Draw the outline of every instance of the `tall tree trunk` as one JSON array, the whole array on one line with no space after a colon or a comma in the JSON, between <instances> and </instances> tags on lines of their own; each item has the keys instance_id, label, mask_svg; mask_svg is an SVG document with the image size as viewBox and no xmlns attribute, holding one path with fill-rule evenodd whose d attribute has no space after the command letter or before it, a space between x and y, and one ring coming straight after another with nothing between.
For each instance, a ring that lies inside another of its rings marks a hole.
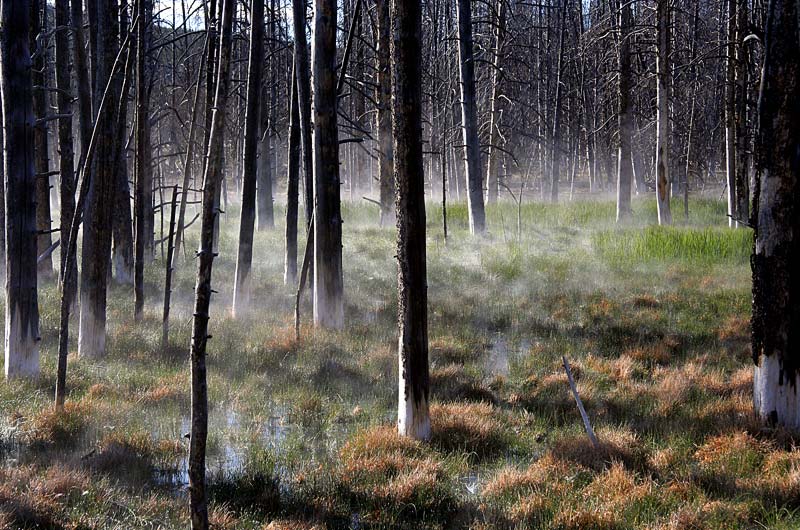
<instances>
[{"instance_id":1,"label":"tall tree trunk","mask_svg":"<svg viewBox=\"0 0 800 530\"><path fill-rule=\"evenodd\" d=\"M243 314L249 304L249 280L253 251L253 237L256 213L256 186L258 166L257 156L259 124L262 120L261 113L261 94L262 66L264 54L264 0L254 0L251 12L251 29L247 85L247 94L244 139L242 195L238 250L236 266L233 299L233 316ZM269 153L261 153L262 157L268 157Z\"/></svg>"},{"instance_id":2,"label":"tall tree trunk","mask_svg":"<svg viewBox=\"0 0 800 530\"><path fill-rule=\"evenodd\" d=\"M303 155L305 202L305 215L306 229L310 226L314 210L313 193L314 186L313 167L312 130L310 71L306 33L306 0L292 0L293 9L294 49L295 72L298 84L298 95L302 149Z\"/></svg>"},{"instance_id":3,"label":"tall tree trunk","mask_svg":"<svg viewBox=\"0 0 800 530\"><path fill-rule=\"evenodd\" d=\"M429 409L429 379L427 310L426 244L425 240L426 220L425 210L422 137L422 107L421 6L419 0L392 1L392 81L393 99L392 112L394 139L397 227L399 358L398 415L399 434L419 439L429 439L431 432Z\"/></svg>"},{"instance_id":4,"label":"tall tree trunk","mask_svg":"<svg viewBox=\"0 0 800 530\"><path fill-rule=\"evenodd\" d=\"M315 0L313 43L313 90L314 132L313 137L314 205L314 322L315 326L339 329L344 325L342 254L342 223L340 209L339 149L337 126L336 59L336 32L337 10L336 0Z\"/></svg>"},{"instance_id":5,"label":"tall tree trunk","mask_svg":"<svg viewBox=\"0 0 800 530\"><path fill-rule=\"evenodd\" d=\"M560 25L558 47L557 74L556 78L555 99L555 103L553 117L553 125L551 149L551 176L550 180L551 202L556 203L558 200L562 148L561 141L561 119L563 103L562 79L563 75L564 50L565 46L564 43L566 30L567 0L560 0L562 3L560 17Z\"/></svg>"},{"instance_id":6,"label":"tall tree trunk","mask_svg":"<svg viewBox=\"0 0 800 530\"><path fill-rule=\"evenodd\" d=\"M623 222L631 217L631 199L633 166L632 162L631 147L633 128L632 106L630 99L632 71L630 53L630 35L633 23L631 0L621 0L619 15L618 84L618 127L619 141L617 191L617 222Z\"/></svg>"},{"instance_id":7,"label":"tall tree trunk","mask_svg":"<svg viewBox=\"0 0 800 530\"><path fill-rule=\"evenodd\" d=\"M5 202L5 165L4 142L3 109L0 103L0 281L5 285L6 271L6 240L5 227L6 223Z\"/></svg>"},{"instance_id":8,"label":"tall tree trunk","mask_svg":"<svg viewBox=\"0 0 800 530\"><path fill-rule=\"evenodd\" d=\"M146 70L148 14L147 0L137 0L137 9L139 22L137 26L136 83L136 114L134 179L135 183L134 208L135 217L134 262L134 287L135 301L134 316L137 321L142 320L144 307L144 261L152 259L153 253L154 221L152 203L152 181L150 143L149 107Z\"/></svg>"},{"instance_id":9,"label":"tall tree trunk","mask_svg":"<svg viewBox=\"0 0 800 530\"><path fill-rule=\"evenodd\" d=\"M83 23L82 0L71 0L70 7L71 14L72 46L76 84L79 126L80 154L78 167L82 166L90 143L93 125L92 108L92 94L86 55Z\"/></svg>"},{"instance_id":10,"label":"tall tree trunk","mask_svg":"<svg viewBox=\"0 0 800 530\"><path fill-rule=\"evenodd\" d=\"M31 72L32 81L34 88L33 96L34 128L34 148L36 179L35 188L37 236L37 251L40 256L52 245L51 231L49 154L47 121L45 120L48 110L46 86L47 82L46 69L46 41L42 36L47 30L41 0L32 0L29 5L31 10L29 35L30 43L30 50L34 57ZM43 278L50 278L53 273L51 253L38 262L38 271Z\"/></svg>"},{"instance_id":11,"label":"tall tree trunk","mask_svg":"<svg viewBox=\"0 0 800 530\"><path fill-rule=\"evenodd\" d=\"M658 219L659 225L666 225L671 224L672 220L670 209L670 164L669 160L670 130L669 108L670 74L670 11L669 0L657 0L657 129L656 162L656 188Z\"/></svg>"},{"instance_id":12,"label":"tall tree trunk","mask_svg":"<svg viewBox=\"0 0 800 530\"><path fill-rule=\"evenodd\" d=\"M70 62L69 33L65 30L55 31L55 70L58 112L61 117L58 123L58 140L60 183L60 190L61 263L60 268L62 285L70 304L75 298L77 285L74 279L68 283L64 282L63 272L67 263L68 230L71 224L75 208L74 148L72 126L72 103L70 83ZM60 28L70 27L70 13L69 0L55 0L55 27ZM76 257L72 256L73 266Z\"/></svg>"},{"instance_id":13,"label":"tall tree trunk","mask_svg":"<svg viewBox=\"0 0 800 530\"><path fill-rule=\"evenodd\" d=\"M289 137L287 159L287 193L285 239L285 256L284 279L285 285L294 285L297 280L297 243L299 195L300 138L299 107L297 88L297 79L294 66L293 69L291 83L289 122Z\"/></svg>"},{"instance_id":14,"label":"tall tree trunk","mask_svg":"<svg viewBox=\"0 0 800 530\"><path fill-rule=\"evenodd\" d=\"M485 214L483 198L483 190L480 147L477 122L477 110L471 10L471 0L458 0L459 66L460 74L462 117L462 126L468 191L467 196L469 219L470 234L481 234L485 232Z\"/></svg>"},{"instance_id":15,"label":"tall tree trunk","mask_svg":"<svg viewBox=\"0 0 800 530\"><path fill-rule=\"evenodd\" d=\"M97 152L94 160L92 176L89 186L84 222L83 246L81 259L79 349L79 355L90 357L102 356L105 352L107 285L110 260L113 208L116 186L116 177L113 166L116 153L116 139L117 107L110 104L108 111L97 115L98 129ZM116 25L112 9L113 0L96 0L99 49L103 51L97 55L97 77L102 87L112 74L113 64L118 48ZM115 75L109 88L109 94L120 94L120 85ZM103 95L98 93L95 98L96 106L100 106Z\"/></svg>"},{"instance_id":16,"label":"tall tree trunk","mask_svg":"<svg viewBox=\"0 0 800 530\"><path fill-rule=\"evenodd\" d=\"M393 156L391 110L391 82L390 59L391 22L390 13L390 0L376 0L378 36L377 61L377 98L378 104L376 125L378 141L378 169L380 216L380 226L390 226L395 224L395 194L393 178Z\"/></svg>"},{"instance_id":17,"label":"tall tree trunk","mask_svg":"<svg viewBox=\"0 0 800 530\"><path fill-rule=\"evenodd\" d=\"M728 221L730 227L738 227L736 207L736 147L737 143L736 134L736 23L737 0L728 0L728 27L726 53L725 106L726 169L728 208Z\"/></svg>"},{"instance_id":18,"label":"tall tree trunk","mask_svg":"<svg viewBox=\"0 0 800 530\"><path fill-rule=\"evenodd\" d=\"M208 511L205 478L205 462L208 427L208 398L206 368L206 350L208 338L209 309L212 290L211 285L213 261L216 254L213 248L215 219L219 214L217 190L223 177L223 144L228 92L232 35L233 15L235 0L223 0L220 47L215 97L203 187L202 212L200 241L190 357L191 363L191 431L188 469L189 481L191 527L195 530L208 530Z\"/></svg>"},{"instance_id":19,"label":"tall tree trunk","mask_svg":"<svg viewBox=\"0 0 800 530\"><path fill-rule=\"evenodd\" d=\"M32 66L28 35L30 25L31 3L24 0L0 2L0 89L3 112L4 145L6 268L5 301L5 378L39 376L39 318L37 280L36 204L35 200L36 176L34 165L34 117L32 95Z\"/></svg>"},{"instance_id":20,"label":"tall tree trunk","mask_svg":"<svg viewBox=\"0 0 800 530\"><path fill-rule=\"evenodd\" d=\"M501 115L500 108L500 85L502 78L502 68L501 61L505 36L505 18L506 0L497 0L496 9L496 20L494 54L491 77L492 77L489 143L487 161L487 203L492 204L497 201L499 190L498 165L498 159L501 152L497 147L500 141L500 119Z\"/></svg>"},{"instance_id":21,"label":"tall tree trunk","mask_svg":"<svg viewBox=\"0 0 800 530\"><path fill-rule=\"evenodd\" d=\"M756 413L765 423L782 425L793 430L800 429L800 285L797 279L800 263L800 134L796 125L800 122L800 57L797 52L800 47L800 3L796 0L770 0L768 8L764 66L759 104L758 182L756 188L753 220L756 226L754 253L752 258L753 282L752 351L755 364L754 399Z\"/></svg>"},{"instance_id":22,"label":"tall tree trunk","mask_svg":"<svg viewBox=\"0 0 800 530\"><path fill-rule=\"evenodd\" d=\"M748 33L748 13L746 0L738 0L737 10L736 76L736 115L735 119L736 141L736 158L735 196L737 224L746 225L749 217L750 185L748 130L747 108L748 104L748 55L744 40Z\"/></svg>"},{"instance_id":23,"label":"tall tree trunk","mask_svg":"<svg viewBox=\"0 0 800 530\"><path fill-rule=\"evenodd\" d=\"M269 74L268 85L264 90L266 104L261 104L261 117L260 121L261 129L260 153L258 157L257 183L258 231L274 229L273 176L276 170L273 163L274 147L271 135L275 128L276 87L277 85L275 43L277 38L275 1L271 0L270 6L269 57Z\"/></svg>"}]
</instances>

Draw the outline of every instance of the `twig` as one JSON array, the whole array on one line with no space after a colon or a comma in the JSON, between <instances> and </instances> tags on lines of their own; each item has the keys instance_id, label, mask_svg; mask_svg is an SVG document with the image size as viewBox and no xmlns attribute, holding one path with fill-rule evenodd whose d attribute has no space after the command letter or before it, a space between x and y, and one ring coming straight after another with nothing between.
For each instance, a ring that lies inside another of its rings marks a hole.
<instances>
[{"instance_id":1,"label":"twig","mask_svg":"<svg viewBox=\"0 0 800 530\"><path fill-rule=\"evenodd\" d=\"M599 449L600 446L590 422L574 382L569 363L566 356L562 356L563 365L566 372L571 390L575 399L585 427L588 436L595 449Z\"/></svg>"}]
</instances>

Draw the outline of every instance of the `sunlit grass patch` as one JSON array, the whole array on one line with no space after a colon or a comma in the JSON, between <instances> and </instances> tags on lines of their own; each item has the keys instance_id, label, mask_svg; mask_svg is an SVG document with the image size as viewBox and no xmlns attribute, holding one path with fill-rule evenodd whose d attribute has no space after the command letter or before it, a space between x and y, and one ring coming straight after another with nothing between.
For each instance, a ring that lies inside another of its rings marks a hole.
<instances>
[{"instance_id":1,"label":"sunlit grass patch","mask_svg":"<svg viewBox=\"0 0 800 530\"><path fill-rule=\"evenodd\" d=\"M27 418L18 416L14 421L21 426L26 442L34 445L55 444L72 444L85 428L91 413L91 406L85 401L67 401L62 411L58 411L53 407L46 408L31 418Z\"/></svg>"}]
</instances>

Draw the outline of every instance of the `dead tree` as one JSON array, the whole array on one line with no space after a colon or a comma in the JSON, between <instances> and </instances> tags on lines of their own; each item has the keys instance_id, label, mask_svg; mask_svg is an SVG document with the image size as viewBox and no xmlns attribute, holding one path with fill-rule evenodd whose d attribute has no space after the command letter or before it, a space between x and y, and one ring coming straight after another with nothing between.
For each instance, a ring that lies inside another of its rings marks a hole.
<instances>
[{"instance_id":1,"label":"dead tree","mask_svg":"<svg viewBox=\"0 0 800 530\"><path fill-rule=\"evenodd\" d=\"M466 174L468 191L467 196L470 232L473 235L485 233L485 217L480 148L477 120L477 108L475 82L475 66L473 46L471 0L458 0L459 67L461 91L462 125Z\"/></svg>"},{"instance_id":2,"label":"dead tree","mask_svg":"<svg viewBox=\"0 0 800 530\"><path fill-rule=\"evenodd\" d=\"M72 42L76 91L76 99L78 106L78 125L80 145L79 167L83 165L90 142L93 127L92 104L92 94L86 55L83 21L82 0L71 0L70 7Z\"/></svg>"},{"instance_id":3,"label":"dead tree","mask_svg":"<svg viewBox=\"0 0 800 530\"><path fill-rule=\"evenodd\" d=\"M274 148L272 136L275 119L277 74L275 44L277 38L276 23L276 12L274 0L271 0L270 9L269 53L268 84L263 90L264 95L261 106L260 131L261 138L259 145L257 176L257 203L258 221L257 226L259 231L274 229L273 176L275 170L273 162ZM263 46L263 27L262 28L262 48ZM263 25L263 15L261 23Z\"/></svg>"},{"instance_id":4,"label":"dead tree","mask_svg":"<svg viewBox=\"0 0 800 530\"><path fill-rule=\"evenodd\" d=\"M344 324L343 282L342 263L342 223L340 209L339 148L337 125L336 58L336 32L337 10L336 0L315 0L313 42L313 101L314 123L313 147L314 197L314 279L313 292L315 325L339 330Z\"/></svg>"},{"instance_id":5,"label":"dead tree","mask_svg":"<svg viewBox=\"0 0 800 530\"><path fill-rule=\"evenodd\" d=\"M302 151L303 155L305 203L305 213L306 229L310 226L314 208L313 197L314 180L313 175L313 161L310 71L306 33L306 0L292 0L293 11L294 49L295 72L297 79Z\"/></svg>"},{"instance_id":6,"label":"dead tree","mask_svg":"<svg viewBox=\"0 0 800 530\"><path fill-rule=\"evenodd\" d=\"M500 106L500 85L502 78L502 58L505 35L505 15L506 5L505 0L498 0L496 7L495 34L494 51L491 76L491 101L489 142L487 160L487 203L492 204L497 201L499 190L498 161L500 150L498 146L501 140L500 129L500 119L501 115Z\"/></svg>"},{"instance_id":7,"label":"dead tree","mask_svg":"<svg viewBox=\"0 0 800 530\"><path fill-rule=\"evenodd\" d=\"M170 217L167 247L167 253L165 265L165 280L162 319L162 331L161 344L162 350L167 348L169 343L169 326L170 304L172 288L172 279L174 270L173 263L173 258L175 250L174 242L175 240L175 225L177 205L178 187L176 184L173 188L171 203Z\"/></svg>"},{"instance_id":8,"label":"dead tree","mask_svg":"<svg viewBox=\"0 0 800 530\"><path fill-rule=\"evenodd\" d=\"M137 0L137 15L140 21L137 27L136 66L136 102L135 139L136 143L135 156L135 179L134 211L135 225L134 252L134 293L135 301L134 316L137 321L142 320L144 307L144 267L145 259L152 255L153 225L149 219L152 212L152 174L150 166L149 106L146 71L148 11L146 6L147 0Z\"/></svg>"},{"instance_id":9,"label":"dead tree","mask_svg":"<svg viewBox=\"0 0 800 530\"><path fill-rule=\"evenodd\" d=\"M630 43L633 20L631 0L621 0L618 19L619 34L618 55L618 127L619 143L617 177L617 210L616 214L617 222L623 222L631 217L631 198L633 174L633 167L631 149L633 130L633 120L631 100L632 69L631 64Z\"/></svg>"},{"instance_id":10,"label":"dead tree","mask_svg":"<svg viewBox=\"0 0 800 530\"><path fill-rule=\"evenodd\" d=\"M297 238L298 226L299 192L300 139L300 130L296 71L293 66L291 85L289 124L289 135L287 159L287 198L286 211L284 285L294 285L297 280Z\"/></svg>"},{"instance_id":11,"label":"dead tree","mask_svg":"<svg viewBox=\"0 0 800 530\"><path fill-rule=\"evenodd\" d=\"M261 119L261 94L264 33L264 0L254 0L252 4L251 17L251 29L247 85L247 94L244 139L242 196L237 259L236 264L233 299L233 311L234 317L246 310L249 300L249 280L253 251L253 238L256 214L256 191L258 164L257 158L259 126ZM262 152L261 157L268 157L269 153Z\"/></svg>"},{"instance_id":12,"label":"dead tree","mask_svg":"<svg viewBox=\"0 0 800 530\"><path fill-rule=\"evenodd\" d=\"M193 530L208 530L208 510L205 479L205 462L208 425L208 397L206 371L206 351L208 338L209 307L212 291L211 285L213 261L216 254L214 250L214 233L215 219L220 215L217 200L219 187L223 176L223 159L222 155L229 80L233 18L235 0L224 0L223 5L216 88L203 187L200 246L197 257L198 262L190 355L192 396L190 449L188 466L191 526Z\"/></svg>"},{"instance_id":13,"label":"dead tree","mask_svg":"<svg viewBox=\"0 0 800 530\"><path fill-rule=\"evenodd\" d=\"M31 72L32 81L35 91L33 95L33 109L35 121L34 130L34 148L36 179L35 195L36 199L38 237L37 238L37 252L42 256L52 243L50 200L50 180L48 134L48 108L46 88L46 46L44 35L47 30L41 0L32 0L29 4L31 10L29 38L33 61ZM49 278L53 275L52 257L48 255L38 262L38 271L43 278Z\"/></svg>"},{"instance_id":14,"label":"dead tree","mask_svg":"<svg viewBox=\"0 0 800 530\"><path fill-rule=\"evenodd\" d=\"M394 137L394 175L397 194L396 201L397 225L399 360L400 364L398 396L398 428L401 435L424 440L430 438L429 394L426 255L425 231L426 223L424 189L422 134L422 99L421 6L419 0L410 0L402 2L392 2L392 114Z\"/></svg>"},{"instance_id":15,"label":"dead tree","mask_svg":"<svg viewBox=\"0 0 800 530\"><path fill-rule=\"evenodd\" d=\"M34 164L34 117L32 95L32 66L28 35L32 2L19 0L0 2L0 85L4 138L4 163L6 216L5 220L6 246L5 319L5 378L39 376L39 316L37 282L36 174Z\"/></svg>"},{"instance_id":16,"label":"dead tree","mask_svg":"<svg viewBox=\"0 0 800 530\"><path fill-rule=\"evenodd\" d=\"M551 139L551 165L550 180L551 202L556 203L558 200L561 157L562 148L561 141L561 120L563 101L562 79L564 72L564 44L566 29L567 1L561 0L562 4L561 12L559 16L560 24L558 46L558 55L555 85L555 106L553 114L553 127Z\"/></svg>"},{"instance_id":17,"label":"dead tree","mask_svg":"<svg viewBox=\"0 0 800 530\"><path fill-rule=\"evenodd\" d=\"M377 82L376 91L378 105L376 119L376 125L378 141L378 170L380 213L380 226L392 226L395 222L395 204L393 174L393 156L391 110L390 34L390 0L376 0L378 37L377 58Z\"/></svg>"},{"instance_id":18,"label":"dead tree","mask_svg":"<svg viewBox=\"0 0 800 530\"><path fill-rule=\"evenodd\" d=\"M753 282L752 343L753 359L756 365L754 380L754 402L757 415L768 424L781 425L793 430L800 429L800 286L795 277L800 269L800 139L797 125L800 121L800 57L797 52L800 47L800 6L797 1L770 0L768 9L763 76L759 101L758 176L752 220L755 224L755 244L752 258Z\"/></svg>"},{"instance_id":19,"label":"dead tree","mask_svg":"<svg viewBox=\"0 0 800 530\"><path fill-rule=\"evenodd\" d=\"M74 260L74 256L69 257L67 232L71 224L75 208L74 144L73 139L72 101L70 83L70 49L68 28L70 23L70 13L69 0L56 0L55 5L55 71L59 120L58 125L58 139L60 186L60 227L62 228L60 253L61 257L60 271L64 270L68 258ZM74 279L68 284L64 283L63 271L59 276L62 282L62 287L71 305L75 297L77 285Z\"/></svg>"},{"instance_id":20,"label":"dead tree","mask_svg":"<svg viewBox=\"0 0 800 530\"><path fill-rule=\"evenodd\" d=\"M736 42L737 0L728 0L726 60L725 93L725 141L728 214L729 227L738 227L737 221L738 216L736 210L736 149L737 143L736 130Z\"/></svg>"},{"instance_id":21,"label":"dead tree","mask_svg":"<svg viewBox=\"0 0 800 530\"><path fill-rule=\"evenodd\" d=\"M671 67L670 66L670 11L669 0L657 0L657 33L656 37L657 55L657 113L656 156L656 190L658 219L659 225L669 225L672 221L670 209L670 164L669 160L670 138L670 125L669 108Z\"/></svg>"}]
</instances>

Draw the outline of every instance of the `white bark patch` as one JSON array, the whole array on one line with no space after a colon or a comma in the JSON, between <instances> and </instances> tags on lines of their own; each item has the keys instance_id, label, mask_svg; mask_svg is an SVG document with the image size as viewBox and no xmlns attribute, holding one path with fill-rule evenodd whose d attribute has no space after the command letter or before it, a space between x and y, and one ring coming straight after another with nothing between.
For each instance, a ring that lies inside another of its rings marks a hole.
<instances>
[{"instance_id":1,"label":"white bark patch","mask_svg":"<svg viewBox=\"0 0 800 530\"><path fill-rule=\"evenodd\" d=\"M407 390L410 386L406 379L402 358L400 356L399 361L398 409L398 431L400 435L407 436L420 440L429 440L431 435L431 428L428 402L424 398L416 401Z\"/></svg>"},{"instance_id":2,"label":"white bark patch","mask_svg":"<svg viewBox=\"0 0 800 530\"><path fill-rule=\"evenodd\" d=\"M30 327L23 329L22 324L22 319L19 314L20 307L6 308L5 329L5 375L7 379L19 377L39 377L39 354L37 337L32 336Z\"/></svg>"},{"instance_id":3,"label":"white bark patch","mask_svg":"<svg viewBox=\"0 0 800 530\"><path fill-rule=\"evenodd\" d=\"M92 358L102 357L105 353L106 328L105 323L105 319L100 319L90 308L90 303L82 297L80 309L80 316L78 346L78 350L79 356L84 356Z\"/></svg>"},{"instance_id":4,"label":"white bark patch","mask_svg":"<svg viewBox=\"0 0 800 530\"><path fill-rule=\"evenodd\" d=\"M761 356L758 365L754 370L754 403L756 412L762 421L768 421L774 418L781 425L794 430L800 430L800 374L796 374L793 381L781 380L781 363L778 354L774 354L767 356Z\"/></svg>"}]
</instances>

